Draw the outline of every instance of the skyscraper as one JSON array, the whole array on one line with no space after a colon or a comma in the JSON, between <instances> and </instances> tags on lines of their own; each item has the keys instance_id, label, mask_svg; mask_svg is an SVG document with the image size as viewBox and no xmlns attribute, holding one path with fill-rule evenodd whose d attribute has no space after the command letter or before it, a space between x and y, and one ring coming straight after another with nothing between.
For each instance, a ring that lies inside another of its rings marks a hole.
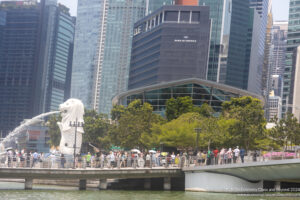
<instances>
[{"instance_id":1,"label":"skyscraper","mask_svg":"<svg viewBox=\"0 0 300 200\"><path fill-rule=\"evenodd\" d=\"M126 0L122 1L112 0L84 0L79 1L77 19L74 53L73 69L72 76L72 96L81 99L87 108L94 109L102 113L109 114L112 107L111 100L117 94L127 89L130 57L133 25L139 19L144 17L146 8L146 0Z\"/></svg>"},{"instance_id":2,"label":"skyscraper","mask_svg":"<svg viewBox=\"0 0 300 200\"><path fill-rule=\"evenodd\" d=\"M269 12L271 17L272 16L271 9L268 13L269 4L269 0L250 0L250 17L248 31L248 39L249 43L248 50L251 52L249 58L247 54L247 60L246 65L249 65L248 82L247 90L261 95L264 93L263 90L267 90L267 83L266 85L267 80L262 77L268 77L269 66L267 61L264 68L264 59L266 46L271 45L266 42L267 37L266 36L268 20L268 16ZM269 93L266 91L264 97ZM271 25L269 30L271 32Z\"/></svg>"},{"instance_id":3,"label":"skyscraper","mask_svg":"<svg viewBox=\"0 0 300 200\"><path fill-rule=\"evenodd\" d=\"M130 72L128 89L132 89L160 83L190 78L197 78L206 79L206 74L208 59L210 28L211 22L209 18L209 8L206 6L185 6L175 5L173 6L164 6L136 23L134 29L134 36L132 46Z\"/></svg>"},{"instance_id":4,"label":"skyscraper","mask_svg":"<svg viewBox=\"0 0 300 200\"><path fill-rule=\"evenodd\" d=\"M293 61L292 72L293 76L291 78L290 97L289 100L289 107L292 109L289 109L299 121L300 121L300 46L298 46L294 51L293 57Z\"/></svg>"},{"instance_id":5,"label":"skyscraper","mask_svg":"<svg viewBox=\"0 0 300 200\"><path fill-rule=\"evenodd\" d=\"M225 83L226 75L227 60L229 48L229 43L231 26L232 10L232 2L229 0L200 0L198 5L206 5L210 7L210 17L212 20L211 34L210 45L209 62L208 67L207 76L207 80L218 81Z\"/></svg>"},{"instance_id":6,"label":"skyscraper","mask_svg":"<svg viewBox=\"0 0 300 200\"><path fill-rule=\"evenodd\" d=\"M266 12L267 18L267 23L265 28L266 32L265 36L264 53L264 58L262 72L262 95L267 99L269 95L271 87L272 73L272 52L273 54L272 45L272 37L273 21L272 6L271 1L267 0L271 3L269 3L268 12Z\"/></svg>"},{"instance_id":7,"label":"skyscraper","mask_svg":"<svg viewBox=\"0 0 300 200\"><path fill-rule=\"evenodd\" d=\"M104 39L106 28L106 23L104 23L107 16L108 7L108 1L92 0L82 0L78 1L77 20L76 19L74 46L74 52L72 72L71 89L71 96L81 99L87 109L93 109L92 97L94 92L92 91L95 80L95 72L98 67L100 60L103 60Z\"/></svg>"},{"instance_id":8,"label":"skyscraper","mask_svg":"<svg viewBox=\"0 0 300 200\"><path fill-rule=\"evenodd\" d=\"M57 8L54 1L41 1L40 3L35 0L29 0L25 1L4 1L0 2L0 132L6 133L19 125L22 120L30 118L41 113L52 109L57 110L57 105L63 102L64 98L58 98L59 94L63 96L66 86L65 81L67 77L66 69L71 65L67 64L70 52L72 48L67 48L72 42L72 34L69 35L68 29L63 28L70 25L63 18L70 15L68 15L65 7ZM55 18L57 12L61 13L57 15L62 19ZM49 107L46 106L46 102L49 102ZM59 87L59 92L55 89Z\"/></svg>"},{"instance_id":9,"label":"skyscraper","mask_svg":"<svg viewBox=\"0 0 300 200\"><path fill-rule=\"evenodd\" d=\"M41 39L41 50L40 63L39 63L42 76L40 82L43 83L39 86L42 94L44 94L39 97L41 108L39 108L40 112L56 111L60 104L70 97L70 85L73 50L73 46L75 27L75 18L70 16L69 9L61 4L57 6L57 0L46 0L43 15L43 29Z\"/></svg>"},{"instance_id":10,"label":"skyscraper","mask_svg":"<svg viewBox=\"0 0 300 200\"><path fill-rule=\"evenodd\" d=\"M212 26L210 48L210 53L207 78L209 80L215 81L251 91L261 95L262 70L264 55L265 34L266 30L268 5L269 0L250 0L246 1L232 0L200 0L198 4L210 6L210 17L212 20Z\"/></svg>"},{"instance_id":11,"label":"skyscraper","mask_svg":"<svg viewBox=\"0 0 300 200\"><path fill-rule=\"evenodd\" d=\"M40 23L41 9L40 5L35 2L25 8L21 2L0 2L0 52L0 131L5 134L10 130L17 126L22 120L31 117L34 113L34 96L37 95L35 90L38 64L38 49L40 33Z\"/></svg>"},{"instance_id":12,"label":"skyscraper","mask_svg":"<svg viewBox=\"0 0 300 200\"><path fill-rule=\"evenodd\" d=\"M285 65L285 59L287 40L288 22L286 21L281 21L279 22L274 22L272 29L272 44L271 51L272 49L271 64L272 77L271 84L271 90L274 90L275 97L276 96L282 97L283 83L283 76ZM282 116L277 116L280 117Z\"/></svg>"},{"instance_id":13,"label":"skyscraper","mask_svg":"<svg viewBox=\"0 0 300 200\"><path fill-rule=\"evenodd\" d=\"M272 74L275 75L279 75L283 76L285 65L285 57L287 41L288 22L286 21L276 21L278 22L274 22L273 26L272 35L272 50L273 48L272 57Z\"/></svg>"},{"instance_id":14,"label":"skyscraper","mask_svg":"<svg viewBox=\"0 0 300 200\"><path fill-rule=\"evenodd\" d=\"M244 89L248 89L249 59L251 52L249 48L251 41L249 41L249 27L252 28L252 25L249 1L231 0L200 0L198 4L210 6L210 17L212 20L212 25L209 62L207 76L208 80L216 81L240 88Z\"/></svg>"},{"instance_id":15,"label":"skyscraper","mask_svg":"<svg viewBox=\"0 0 300 200\"><path fill-rule=\"evenodd\" d=\"M298 39L300 35L298 25L300 22L299 13L300 15L300 0L290 0L289 15L288 29L287 42L286 56L284 73L283 74L283 92L282 103L283 115L288 109L287 103L288 104L292 104L293 102L291 90L291 85L293 85L292 80L294 75L292 72L293 59L293 55L295 51L300 44L300 42Z\"/></svg>"}]
</instances>

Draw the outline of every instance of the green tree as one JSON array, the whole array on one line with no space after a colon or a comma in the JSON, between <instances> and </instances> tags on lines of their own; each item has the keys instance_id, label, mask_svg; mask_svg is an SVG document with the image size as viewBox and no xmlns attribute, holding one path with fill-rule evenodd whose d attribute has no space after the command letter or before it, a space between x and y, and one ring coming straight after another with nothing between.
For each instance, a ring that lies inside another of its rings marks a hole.
<instances>
[{"instance_id":1,"label":"green tree","mask_svg":"<svg viewBox=\"0 0 300 200\"><path fill-rule=\"evenodd\" d=\"M193 102L191 97L187 96L185 97L179 97L175 99L173 98L169 99L166 103L166 116L169 122L170 120L176 119L180 116L185 113L192 112L194 111L194 107Z\"/></svg>"},{"instance_id":2,"label":"green tree","mask_svg":"<svg viewBox=\"0 0 300 200\"><path fill-rule=\"evenodd\" d=\"M266 126L266 121L264 117L264 113L263 106L260 100L252 97L246 96L247 97L236 98L232 98L231 101L225 102L223 103L222 118L229 120L233 120L228 128L228 130L233 137L232 138L234 144L242 146L247 149L254 149L258 148L258 142L267 138L265 126Z\"/></svg>"},{"instance_id":3,"label":"green tree","mask_svg":"<svg viewBox=\"0 0 300 200\"><path fill-rule=\"evenodd\" d=\"M110 143L106 142L108 141L103 139L106 138L106 137L109 131L110 126L110 122L107 116L102 114L98 114L96 111L92 110L86 110L85 113L84 118L85 124L84 129L85 133L83 135L83 142L92 144L98 148L103 149L107 149L110 147Z\"/></svg>"},{"instance_id":4,"label":"green tree","mask_svg":"<svg viewBox=\"0 0 300 200\"><path fill-rule=\"evenodd\" d=\"M210 116L211 117L206 117L198 113L194 112L191 112L183 114L178 118L173 120L165 124L157 124L152 128L153 134L153 138L155 138L156 146L163 142L166 146L175 148L186 149L194 148L197 146L203 149L206 149L210 147L219 147L223 145L226 140L227 134L221 129L225 127L220 123L218 118ZM201 132L199 134L199 138L198 145L196 145L196 138L197 134L194 128L201 128Z\"/></svg>"},{"instance_id":5,"label":"green tree","mask_svg":"<svg viewBox=\"0 0 300 200\"><path fill-rule=\"evenodd\" d=\"M129 104L127 108L122 108L115 106L113 109L113 113L120 113L116 115L117 122L110 131L109 137L111 142L124 148L139 148L141 149L148 148L150 143L151 137L151 129L154 123L160 123L164 121L161 116L153 113L153 109L151 105L147 103L143 103L139 100L135 100Z\"/></svg>"},{"instance_id":6,"label":"green tree","mask_svg":"<svg viewBox=\"0 0 300 200\"><path fill-rule=\"evenodd\" d=\"M52 115L49 119L46 124L48 128L48 133L50 137L50 140L48 142L50 145L55 147L59 146L61 138L61 135L60 130L57 124L57 122L61 121L61 117L57 115Z\"/></svg>"},{"instance_id":7,"label":"green tree","mask_svg":"<svg viewBox=\"0 0 300 200\"><path fill-rule=\"evenodd\" d=\"M276 126L270 130L271 135L274 140L282 147L286 149L289 143L292 145L300 144L300 125L298 122L297 118L291 113L287 113L285 117L279 120L278 119L277 117L273 119L273 123L274 122Z\"/></svg>"},{"instance_id":8,"label":"green tree","mask_svg":"<svg viewBox=\"0 0 300 200\"><path fill-rule=\"evenodd\" d=\"M196 107L194 108L195 112L197 112L204 117L210 118L211 116L212 118L215 112L211 106L205 103L200 106L202 107Z\"/></svg>"},{"instance_id":9,"label":"green tree","mask_svg":"<svg viewBox=\"0 0 300 200\"><path fill-rule=\"evenodd\" d=\"M112 120L119 120L121 118L122 114L124 114L126 109L125 108L123 105L115 105L111 111L111 116Z\"/></svg>"}]
</instances>

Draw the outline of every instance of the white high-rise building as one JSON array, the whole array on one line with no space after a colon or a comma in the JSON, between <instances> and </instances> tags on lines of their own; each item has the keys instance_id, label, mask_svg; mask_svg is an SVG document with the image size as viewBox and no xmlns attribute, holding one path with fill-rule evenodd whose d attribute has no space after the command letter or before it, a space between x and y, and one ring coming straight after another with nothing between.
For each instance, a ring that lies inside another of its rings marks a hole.
<instances>
[{"instance_id":1,"label":"white high-rise building","mask_svg":"<svg viewBox=\"0 0 300 200\"><path fill-rule=\"evenodd\" d=\"M276 95L275 97L273 92L271 92L271 96L270 94L268 101L269 107L269 117L268 115L269 120L274 119L272 118L277 117L279 119L280 119L282 114L281 115L282 109L282 102L281 97L277 96Z\"/></svg>"}]
</instances>

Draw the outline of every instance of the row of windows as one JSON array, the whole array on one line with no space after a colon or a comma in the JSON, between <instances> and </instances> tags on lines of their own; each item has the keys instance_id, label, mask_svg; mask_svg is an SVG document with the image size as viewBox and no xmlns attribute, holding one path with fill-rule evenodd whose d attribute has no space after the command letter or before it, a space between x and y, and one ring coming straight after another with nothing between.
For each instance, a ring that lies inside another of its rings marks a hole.
<instances>
[{"instance_id":1,"label":"row of windows","mask_svg":"<svg viewBox=\"0 0 300 200\"><path fill-rule=\"evenodd\" d=\"M138 34L146 32L151 30L156 27L165 22L172 22L187 23L191 23L200 22L200 12L198 11L165 11L163 12L151 17L150 19L144 22L140 25L135 28L134 31L134 35L138 35Z\"/></svg>"},{"instance_id":2,"label":"row of windows","mask_svg":"<svg viewBox=\"0 0 300 200\"><path fill-rule=\"evenodd\" d=\"M146 56L148 56L148 55L153 53L154 52L158 51L160 49L160 45L161 44L157 45L146 50L142 52L140 52L134 56L131 57L132 61L135 62L135 59L142 59Z\"/></svg>"}]
</instances>

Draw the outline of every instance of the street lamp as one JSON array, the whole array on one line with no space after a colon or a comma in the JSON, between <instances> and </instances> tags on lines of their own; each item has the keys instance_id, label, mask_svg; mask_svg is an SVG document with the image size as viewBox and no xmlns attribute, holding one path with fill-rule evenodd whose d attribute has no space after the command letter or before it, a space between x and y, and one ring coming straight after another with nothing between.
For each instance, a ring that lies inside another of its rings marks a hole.
<instances>
[{"instance_id":1,"label":"street lamp","mask_svg":"<svg viewBox=\"0 0 300 200\"><path fill-rule=\"evenodd\" d=\"M196 128L194 129L197 134L196 139L196 153L198 153L198 147L199 139L199 135L202 129L200 128Z\"/></svg>"},{"instance_id":2,"label":"street lamp","mask_svg":"<svg viewBox=\"0 0 300 200\"><path fill-rule=\"evenodd\" d=\"M84 123L82 122L78 122L78 120L76 117L76 121L73 121L73 124L71 120L69 126L71 127L75 127L75 140L73 148L74 146L74 156L73 165L73 169L75 169L75 165L76 149L77 133L77 128L79 127L83 127L84 125Z\"/></svg>"},{"instance_id":3,"label":"street lamp","mask_svg":"<svg viewBox=\"0 0 300 200\"><path fill-rule=\"evenodd\" d=\"M15 144L16 144L16 148L18 151L18 141L16 139Z\"/></svg>"}]
</instances>

